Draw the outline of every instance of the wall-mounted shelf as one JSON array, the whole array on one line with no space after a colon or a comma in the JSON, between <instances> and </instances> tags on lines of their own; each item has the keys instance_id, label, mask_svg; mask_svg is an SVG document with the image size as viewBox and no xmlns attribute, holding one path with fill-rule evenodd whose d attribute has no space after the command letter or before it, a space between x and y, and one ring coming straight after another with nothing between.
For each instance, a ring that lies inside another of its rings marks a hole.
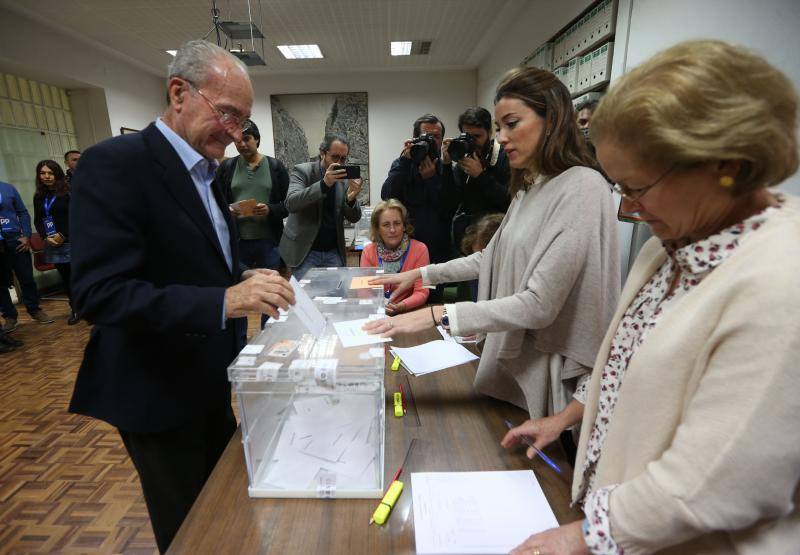
<instances>
[{"instance_id":1,"label":"wall-mounted shelf","mask_svg":"<svg viewBox=\"0 0 800 555\"><path fill-rule=\"evenodd\" d=\"M617 0L599 0L574 19L550 40L541 45L522 61L522 65L544 69L553 72L567 87L574 99L590 91L602 90L609 84L612 61L617 8Z\"/></svg>"}]
</instances>

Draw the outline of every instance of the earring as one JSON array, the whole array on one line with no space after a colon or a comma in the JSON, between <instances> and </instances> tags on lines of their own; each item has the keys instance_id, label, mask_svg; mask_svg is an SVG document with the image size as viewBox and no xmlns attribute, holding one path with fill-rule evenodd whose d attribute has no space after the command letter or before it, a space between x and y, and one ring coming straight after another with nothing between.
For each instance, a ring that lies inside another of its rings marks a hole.
<instances>
[{"instance_id":1,"label":"earring","mask_svg":"<svg viewBox=\"0 0 800 555\"><path fill-rule=\"evenodd\" d=\"M722 176L719 180L719 184L723 187L728 188L732 187L734 184L734 178L730 176Z\"/></svg>"}]
</instances>

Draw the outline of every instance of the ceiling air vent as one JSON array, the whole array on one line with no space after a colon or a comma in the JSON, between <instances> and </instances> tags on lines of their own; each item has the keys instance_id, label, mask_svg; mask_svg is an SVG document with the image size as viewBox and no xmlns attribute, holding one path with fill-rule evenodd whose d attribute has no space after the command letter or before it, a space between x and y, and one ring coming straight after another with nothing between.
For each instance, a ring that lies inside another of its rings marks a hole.
<instances>
[{"instance_id":1,"label":"ceiling air vent","mask_svg":"<svg viewBox=\"0 0 800 555\"><path fill-rule=\"evenodd\" d=\"M428 55L430 51L431 45L431 41L412 41L411 55Z\"/></svg>"}]
</instances>

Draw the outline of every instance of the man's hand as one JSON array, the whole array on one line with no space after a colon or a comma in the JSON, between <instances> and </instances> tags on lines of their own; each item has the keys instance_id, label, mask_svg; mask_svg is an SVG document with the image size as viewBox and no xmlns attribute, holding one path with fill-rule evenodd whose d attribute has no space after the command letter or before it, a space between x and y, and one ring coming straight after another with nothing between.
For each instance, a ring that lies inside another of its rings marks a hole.
<instances>
[{"instance_id":1,"label":"man's hand","mask_svg":"<svg viewBox=\"0 0 800 555\"><path fill-rule=\"evenodd\" d=\"M362 179L359 178L355 179L350 179L346 195L348 203L351 203L356 199L362 188Z\"/></svg>"},{"instance_id":2,"label":"man's hand","mask_svg":"<svg viewBox=\"0 0 800 555\"><path fill-rule=\"evenodd\" d=\"M419 169L420 175L422 179L429 179L435 174L436 170L436 163L427 156L420 164Z\"/></svg>"},{"instance_id":3,"label":"man's hand","mask_svg":"<svg viewBox=\"0 0 800 555\"><path fill-rule=\"evenodd\" d=\"M264 217L268 216L269 212L269 207L264 203L259 203L254 206L253 212L253 216L260 216Z\"/></svg>"},{"instance_id":4,"label":"man's hand","mask_svg":"<svg viewBox=\"0 0 800 555\"><path fill-rule=\"evenodd\" d=\"M331 164L327 169L323 179L323 181L329 188L334 186L336 182L344 179L346 175L346 170L338 165L336 164Z\"/></svg>"},{"instance_id":5,"label":"man's hand","mask_svg":"<svg viewBox=\"0 0 800 555\"><path fill-rule=\"evenodd\" d=\"M16 248L16 252L25 252L30 250L30 239L24 236L20 236L18 240L19 244Z\"/></svg>"},{"instance_id":6,"label":"man's hand","mask_svg":"<svg viewBox=\"0 0 800 555\"><path fill-rule=\"evenodd\" d=\"M441 160L444 165L449 165L453 162L448 152L449 146L453 139L451 138L447 138L443 140L441 152Z\"/></svg>"},{"instance_id":7,"label":"man's hand","mask_svg":"<svg viewBox=\"0 0 800 555\"><path fill-rule=\"evenodd\" d=\"M295 303L294 293L288 281L278 275L276 271L259 269L257 270L248 270L242 274L243 281L236 285L228 288L225 293L226 318L236 318L245 316L249 313L257 313L266 314L274 318L279 318L278 307L288 311L288 306Z\"/></svg>"},{"instance_id":8,"label":"man's hand","mask_svg":"<svg viewBox=\"0 0 800 555\"><path fill-rule=\"evenodd\" d=\"M407 158L407 159L411 159L410 149L413 142L414 142L413 139L408 139L404 141L404 146L402 151L401 156Z\"/></svg>"},{"instance_id":9,"label":"man's hand","mask_svg":"<svg viewBox=\"0 0 800 555\"><path fill-rule=\"evenodd\" d=\"M466 174L473 178L477 178L484 170L482 163L479 158L477 153L473 153L469 156L466 156L458 162L459 166L463 169Z\"/></svg>"}]
</instances>

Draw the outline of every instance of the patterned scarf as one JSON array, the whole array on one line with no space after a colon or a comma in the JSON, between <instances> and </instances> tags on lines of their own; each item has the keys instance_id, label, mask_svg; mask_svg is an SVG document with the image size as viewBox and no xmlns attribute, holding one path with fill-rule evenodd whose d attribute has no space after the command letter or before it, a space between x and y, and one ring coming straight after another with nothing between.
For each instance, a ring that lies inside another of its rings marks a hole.
<instances>
[{"instance_id":1,"label":"patterned scarf","mask_svg":"<svg viewBox=\"0 0 800 555\"><path fill-rule=\"evenodd\" d=\"M404 234L400 244L394 249L387 249L382 240L377 240L377 253L382 262L382 267L386 273L397 273L401 270L403 256L406 252L409 246L410 240L407 234Z\"/></svg>"}]
</instances>

